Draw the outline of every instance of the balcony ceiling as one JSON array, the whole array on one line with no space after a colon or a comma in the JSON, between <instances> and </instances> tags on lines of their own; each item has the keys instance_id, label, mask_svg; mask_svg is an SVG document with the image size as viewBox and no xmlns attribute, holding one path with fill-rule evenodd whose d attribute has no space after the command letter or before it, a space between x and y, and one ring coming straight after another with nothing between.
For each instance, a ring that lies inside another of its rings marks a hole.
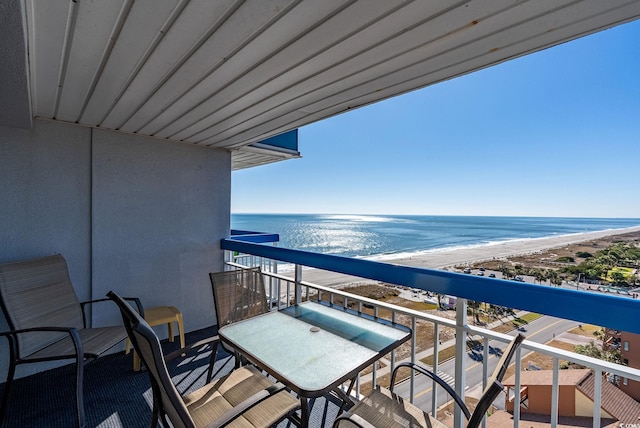
<instances>
[{"instance_id":1,"label":"balcony ceiling","mask_svg":"<svg viewBox=\"0 0 640 428\"><path fill-rule=\"evenodd\" d=\"M29 55L27 61L31 116L68 122L234 151L234 168L248 167L292 156L246 148L249 144L339 113L452 78L632 20L640 18L640 1L483 0L361 1L331 0L215 0L24 0L23 19Z\"/></svg>"}]
</instances>

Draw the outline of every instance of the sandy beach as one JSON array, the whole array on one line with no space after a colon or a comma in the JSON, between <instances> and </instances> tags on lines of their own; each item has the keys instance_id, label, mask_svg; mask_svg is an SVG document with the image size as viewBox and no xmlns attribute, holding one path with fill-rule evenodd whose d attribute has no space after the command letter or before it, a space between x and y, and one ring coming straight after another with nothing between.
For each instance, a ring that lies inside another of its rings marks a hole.
<instances>
[{"instance_id":1,"label":"sandy beach","mask_svg":"<svg viewBox=\"0 0 640 428\"><path fill-rule=\"evenodd\" d=\"M605 238L612 241L620 235L636 234L640 238L640 226L621 229L607 230L584 233L534 239L517 240L501 243L449 250L428 252L410 257L402 257L395 259L389 256L385 257L384 262L401 265L438 269L446 269L454 266L469 265L497 259L508 259L514 257L541 253L550 250L588 242ZM354 277L315 269L304 269L303 274L303 280L325 286L338 286L365 281L361 278Z\"/></svg>"},{"instance_id":2,"label":"sandy beach","mask_svg":"<svg viewBox=\"0 0 640 428\"><path fill-rule=\"evenodd\" d=\"M484 245L476 247L429 253L422 255L406 258L394 259L389 261L396 264L441 269L458 265L470 264L495 259L505 259L516 256L541 252L547 250L607 237L632 233L640 232L640 226L630 228L599 231L585 233L508 242L489 245Z\"/></svg>"}]
</instances>

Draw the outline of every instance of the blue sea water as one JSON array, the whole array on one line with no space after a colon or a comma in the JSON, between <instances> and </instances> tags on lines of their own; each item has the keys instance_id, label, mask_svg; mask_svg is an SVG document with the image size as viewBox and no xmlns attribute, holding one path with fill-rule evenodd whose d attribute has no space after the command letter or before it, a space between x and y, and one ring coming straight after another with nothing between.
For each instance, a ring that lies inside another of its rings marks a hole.
<instances>
[{"instance_id":1,"label":"blue sea water","mask_svg":"<svg viewBox=\"0 0 640 428\"><path fill-rule=\"evenodd\" d=\"M387 255L407 255L442 250L495 244L499 242L583 233L602 230L627 228L640 225L640 219L600 218L507 217L444 216L363 215L266 214L231 214L231 229L280 234L279 246L300 250L351 257L383 257Z\"/></svg>"}]
</instances>

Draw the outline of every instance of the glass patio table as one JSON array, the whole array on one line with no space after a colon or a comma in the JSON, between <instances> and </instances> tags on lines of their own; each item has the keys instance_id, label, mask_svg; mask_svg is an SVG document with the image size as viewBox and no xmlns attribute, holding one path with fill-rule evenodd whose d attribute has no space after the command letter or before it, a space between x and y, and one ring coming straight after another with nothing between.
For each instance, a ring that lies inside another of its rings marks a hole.
<instances>
[{"instance_id":1,"label":"glass patio table","mask_svg":"<svg viewBox=\"0 0 640 428\"><path fill-rule=\"evenodd\" d=\"M308 399L323 396L333 391L346 403L350 403L349 394L358 373L366 367L403 343L411 337L411 331L408 327L346 309L341 306L333 306L312 302L307 302L278 311L271 312L224 326L218 332L221 339L254 364L263 369L299 395L301 401L302 425L307 427L309 415ZM339 386L350 380L347 392L342 391Z\"/></svg>"}]
</instances>

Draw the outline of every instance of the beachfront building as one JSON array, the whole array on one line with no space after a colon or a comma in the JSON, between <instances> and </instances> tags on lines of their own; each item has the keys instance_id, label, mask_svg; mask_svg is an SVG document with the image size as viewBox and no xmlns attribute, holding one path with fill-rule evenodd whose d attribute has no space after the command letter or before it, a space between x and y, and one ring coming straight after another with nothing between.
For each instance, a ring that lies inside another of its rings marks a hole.
<instances>
[{"instance_id":1,"label":"beachfront building","mask_svg":"<svg viewBox=\"0 0 640 428\"><path fill-rule=\"evenodd\" d=\"M640 368L640 335L628 332L620 332L619 339L620 337L619 345L623 364L635 368ZM640 382L638 382L624 377L620 380L619 385L620 389L636 400L640 401Z\"/></svg>"},{"instance_id":2,"label":"beachfront building","mask_svg":"<svg viewBox=\"0 0 640 428\"><path fill-rule=\"evenodd\" d=\"M588 369L571 369L559 371L559 396L558 415L563 418L574 419L574 423L592 419L594 407L594 373ZM530 370L522 372L520 379L520 394L515 393L515 375L507 379L502 383L508 388L505 400L505 409L512 414L519 395L520 401L520 410L522 414L529 413L539 415L551 415L551 403L553 370ZM616 423L615 427L621 424L637 424L640 413L640 404L609 382L603 382L603 399L600 406L603 423L607 425Z\"/></svg>"},{"instance_id":3,"label":"beachfront building","mask_svg":"<svg viewBox=\"0 0 640 428\"><path fill-rule=\"evenodd\" d=\"M450 3L378 1L368 2L270 0L250 2L150 1L7 0L0 2L0 200L0 263L60 253L66 258L72 282L80 301L103 297L108 290L140 297L146 306L173 304L182 310L188 332L214 323L208 273L224 269L225 249L266 257L262 245L230 242L231 171L299 157L296 129L342 112L437 83L640 18L640 2L515 2L511 1ZM421 269L405 277L383 264L371 272L350 260L321 259L317 267L501 305L522 308L640 333L631 321L639 306L591 296L573 307L566 302L577 297L562 290L547 290L543 296L517 290L500 280L492 287L473 287L479 279ZM116 322L116 312L99 309L91 313L92 324ZM304 264L295 253L267 255ZM21 376L43 367L22 366ZM464 377L456 378L456 387L464 391Z\"/></svg>"}]
</instances>

